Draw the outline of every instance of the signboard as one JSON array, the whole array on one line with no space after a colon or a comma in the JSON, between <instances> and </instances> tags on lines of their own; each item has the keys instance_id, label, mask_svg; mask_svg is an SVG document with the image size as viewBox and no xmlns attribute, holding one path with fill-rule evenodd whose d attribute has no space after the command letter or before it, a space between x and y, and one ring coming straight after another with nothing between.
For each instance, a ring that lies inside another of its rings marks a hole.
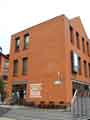
<instances>
[{"instance_id":1,"label":"signboard","mask_svg":"<svg viewBox=\"0 0 90 120\"><path fill-rule=\"evenodd\" d=\"M35 98L41 97L41 84L30 84L30 97L32 98L35 97L33 98L37 97Z\"/></svg>"}]
</instances>

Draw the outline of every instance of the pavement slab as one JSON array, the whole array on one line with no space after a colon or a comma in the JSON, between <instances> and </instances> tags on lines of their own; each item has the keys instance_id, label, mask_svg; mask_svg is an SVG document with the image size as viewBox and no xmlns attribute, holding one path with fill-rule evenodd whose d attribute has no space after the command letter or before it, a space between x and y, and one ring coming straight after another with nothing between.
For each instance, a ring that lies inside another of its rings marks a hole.
<instances>
[{"instance_id":1,"label":"pavement slab","mask_svg":"<svg viewBox=\"0 0 90 120\"><path fill-rule=\"evenodd\" d=\"M86 116L81 117L73 116L73 115L72 113L68 111L69 112L59 109L43 109L31 107L17 106L3 106L0 108L2 111L2 107L4 109L8 109L7 112L4 112L1 117L0 120L88 120L88 117Z\"/></svg>"},{"instance_id":2,"label":"pavement slab","mask_svg":"<svg viewBox=\"0 0 90 120\"><path fill-rule=\"evenodd\" d=\"M17 119L13 119L1 117L0 120L15 120Z\"/></svg>"}]
</instances>

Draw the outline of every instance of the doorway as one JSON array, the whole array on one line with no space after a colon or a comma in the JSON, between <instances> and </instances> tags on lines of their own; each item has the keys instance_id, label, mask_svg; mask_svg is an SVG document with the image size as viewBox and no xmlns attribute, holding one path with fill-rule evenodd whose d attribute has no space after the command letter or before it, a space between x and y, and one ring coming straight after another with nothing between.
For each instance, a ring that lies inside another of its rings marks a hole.
<instances>
[{"instance_id":1,"label":"doorway","mask_svg":"<svg viewBox=\"0 0 90 120\"><path fill-rule=\"evenodd\" d=\"M25 101L26 89L26 84L23 84L19 85L13 85L12 96L12 100L13 104L16 104L23 105Z\"/></svg>"}]
</instances>

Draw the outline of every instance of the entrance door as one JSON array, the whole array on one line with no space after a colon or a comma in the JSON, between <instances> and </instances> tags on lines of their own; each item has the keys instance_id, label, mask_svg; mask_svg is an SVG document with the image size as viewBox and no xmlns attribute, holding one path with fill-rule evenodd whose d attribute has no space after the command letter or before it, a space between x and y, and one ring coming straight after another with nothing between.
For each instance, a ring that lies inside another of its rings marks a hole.
<instances>
[{"instance_id":1,"label":"entrance door","mask_svg":"<svg viewBox=\"0 0 90 120\"><path fill-rule=\"evenodd\" d=\"M22 84L20 85L14 85L13 88L12 97L13 99L12 100L13 104L18 104L23 105L24 104L24 100L26 92L26 84Z\"/></svg>"}]
</instances>

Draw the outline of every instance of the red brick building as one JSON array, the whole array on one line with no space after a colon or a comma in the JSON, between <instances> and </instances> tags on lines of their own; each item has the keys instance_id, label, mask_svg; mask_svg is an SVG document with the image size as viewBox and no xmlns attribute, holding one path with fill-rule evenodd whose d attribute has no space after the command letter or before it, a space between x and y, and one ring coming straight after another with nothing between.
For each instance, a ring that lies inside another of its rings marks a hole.
<instances>
[{"instance_id":1,"label":"red brick building","mask_svg":"<svg viewBox=\"0 0 90 120\"><path fill-rule=\"evenodd\" d=\"M8 73L9 59L9 55L6 55L2 53L2 48L0 46L0 77L5 83L6 84L7 84L8 78Z\"/></svg>"},{"instance_id":2,"label":"red brick building","mask_svg":"<svg viewBox=\"0 0 90 120\"><path fill-rule=\"evenodd\" d=\"M56 104L62 104L60 103L66 104L70 103L73 95L73 90L74 92L76 88L82 91L86 89L86 88L89 89L90 81L90 41L87 35L80 19L80 17L77 17L73 19L69 20L65 15L61 15L52 19L32 27L12 35L11 38L10 59L8 86L9 94L10 96L13 90L13 93L16 87L18 91L18 89L23 88L26 92L26 101L29 102L33 102L36 104L43 103L47 104L51 102L55 103Z\"/></svg>"}]
</instances>

